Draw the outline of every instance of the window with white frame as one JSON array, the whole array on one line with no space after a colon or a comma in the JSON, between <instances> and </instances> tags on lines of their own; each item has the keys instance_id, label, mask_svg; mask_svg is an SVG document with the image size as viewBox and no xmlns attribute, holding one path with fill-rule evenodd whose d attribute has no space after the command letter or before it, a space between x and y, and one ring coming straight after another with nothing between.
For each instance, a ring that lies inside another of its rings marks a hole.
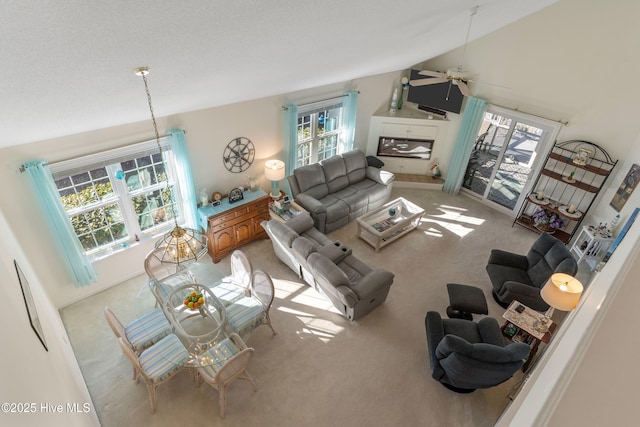
<instances>
[{"instance_id":1,"label":"window with white frame","mask_svg":"<svg viewBox=\"0 0 640 427\"><path fill-rule=\"evenodd\" d=\"M343 124L343 108L342 97L321 102L300 106L298 110L296 168L302 166L315 163L339 153L338 150Z\"/></svg>"},{"instance_id":2,"label":"window with white frame","mask_svg":"<svg viewBox=\"0 0 640 427\"><path fill-rule=\"evenodd\" d=\"M71 223L87 255L97 256L145 236L152 236L168 230L174 223L174 213L180 220L182 201L180 197L179 184L175 179L175 159L165 139L162 139L162 156L155 140L50 165L59 195Z\"/></svg>"}]
</instances>

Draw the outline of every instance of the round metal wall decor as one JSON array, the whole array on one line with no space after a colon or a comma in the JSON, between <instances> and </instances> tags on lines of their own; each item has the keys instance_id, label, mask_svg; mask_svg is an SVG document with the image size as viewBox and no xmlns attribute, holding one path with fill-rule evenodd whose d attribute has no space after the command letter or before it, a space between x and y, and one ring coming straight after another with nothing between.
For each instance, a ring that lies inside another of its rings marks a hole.
<instances>
[{"instance_id":1,"label":"round metal wall decor","mask_svg":"<svg viewBox=\"0 0 640 427\"><path fill-rule=\"evenodd\" d=\"M250 139L243 137L238 137L230 141L225 148L223 155L223 163L228 170L233 173L239 173L248 169L254 161L255 153L255 147Z\"/></svg>"}]
</instances>

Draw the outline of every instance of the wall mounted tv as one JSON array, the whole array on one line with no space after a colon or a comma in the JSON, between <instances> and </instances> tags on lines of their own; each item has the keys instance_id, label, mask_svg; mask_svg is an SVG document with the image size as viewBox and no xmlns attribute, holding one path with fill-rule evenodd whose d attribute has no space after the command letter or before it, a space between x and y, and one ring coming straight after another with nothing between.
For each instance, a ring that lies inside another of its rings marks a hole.
<instances>
[{"instance_id":1,"label":"wall mounted tv","mask_svg":"<svg viewBox=\"0 0 640 427\"><path fill-rule=\"evenodd\" d=\"M413 86L409 85L407 101L415 103L421 106L429 107L448 112L459 114L462 108L464 97L457 86L447 82L443 83L420 86ZM417 80L425 78L431 78L433 77L419 75L419 70L411 70L411 75L410 80Z\"/></svg>"}]
</instances>

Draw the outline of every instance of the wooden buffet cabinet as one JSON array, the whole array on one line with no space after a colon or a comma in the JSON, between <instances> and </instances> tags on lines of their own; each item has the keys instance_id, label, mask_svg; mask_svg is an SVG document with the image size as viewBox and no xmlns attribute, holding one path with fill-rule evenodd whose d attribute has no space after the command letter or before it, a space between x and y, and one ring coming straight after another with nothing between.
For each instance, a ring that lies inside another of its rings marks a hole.
<instances>
[{"instance_id":1,"label":"wooden buffet cabinet","mask_svg":"<svg viewBox=\"0 0 640 427\"><path fill-rule=\"evenodd\" d=\"M231 204L225 198L220 206L215 207L211 205L199 208L198 213L201 227L206 230L208 241L208 251L215 264L237 248L259 238L266 238L267 234L261 225L262 220L270 220L269 205L271 197L261 190L253 192L244 192L244 200Z\"/></svg>"}]
</instances>

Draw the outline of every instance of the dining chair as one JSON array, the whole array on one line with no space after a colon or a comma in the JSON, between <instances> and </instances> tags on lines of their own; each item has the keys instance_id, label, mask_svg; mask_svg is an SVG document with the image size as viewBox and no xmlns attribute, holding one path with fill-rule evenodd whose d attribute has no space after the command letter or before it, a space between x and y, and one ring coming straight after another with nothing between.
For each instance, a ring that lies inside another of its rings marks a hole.
<instances>
[{"instance_id":1,"label":"dining chair","mask_svg":"<svg viewBox=\"0 0 640 427\"><path fill-rule=\"evenodd\" d=\"M109 307L104 307L104 314L107 322L117 338L123 338L137 355L171 333L172 329L170 324L163 312L159 309L155 309L141 316L124 326Z\"/></svg>"},{"instance_id":2,"label":"dining chair","mask_svg":"<svg viewBox=\"0 0 640 427\"><path fill-rule=\"evenodd\" d=\"M226 307L247 295L250 291L251 282L253 274L253 266L245 253L240 250L235 250L231 255L230 262L231 274L222 279L217 285L212 288L216 296Z\"/></svg>"},{"instance_id":3,"label":"dining chair","mask_svg":"<svg viewBox=\"0 0 640 427\"><path fill-rule=\"evenodd\" d=\"M232 333L214 347L210 349L199 357L201 367L197 368L198 376L198 386L204 381L219 392L219 401L221 418L225 417L227 398L227 389L231 383L237 379L241 379L245 380L251 384L254 391L257 391L257 386L255 382L248 372L247 367L254 352L254 348L248 348L239 335Z\"/></svg>"},{"instance_id":4,"label":"dining chair","mask_svg":"<svg viewBox=\"0 0 640 427\"><path fill-rule=\"evenodd\" d=\"M130 361L136 373L135 378L137 384L140 377L146 383L149 395L151 413L154 413L156 408L156 388L162 383L177 374L190 358L189 354L182 343L175 334L169 334L157 343L148 348L138 355L137 355L121 336L118 340L123 352Z\"/></svg>"},{"instance_id":5,"label":"dining chair","mask_svg":"<svg viewBox=\"0 0 640 427\"><path fill-rule=\"evenodd\" d=\"M257 327L264 324L270 327L274 336L276 333L272 325L269 312L273 302L275 290L271 277L265 272L257 268L253 273L248 295L236 301L232 304L226 307L227 321L235 333L239 334L243 339L247 339L249 334Z\"/></svg>"},{"instance_id":6,"label":"dining chair","mask_svg":"<svg viewBox=\"0 0 640 427\"><path fill-rule=\"evenodd\" d=\"M144 262L145 271L151 280L159 282L179 271L183 266L178 267L174 264L164 263L161 262L161 256L165 248L155 248L146 255Z\"/></svg>"}]
</instances>

